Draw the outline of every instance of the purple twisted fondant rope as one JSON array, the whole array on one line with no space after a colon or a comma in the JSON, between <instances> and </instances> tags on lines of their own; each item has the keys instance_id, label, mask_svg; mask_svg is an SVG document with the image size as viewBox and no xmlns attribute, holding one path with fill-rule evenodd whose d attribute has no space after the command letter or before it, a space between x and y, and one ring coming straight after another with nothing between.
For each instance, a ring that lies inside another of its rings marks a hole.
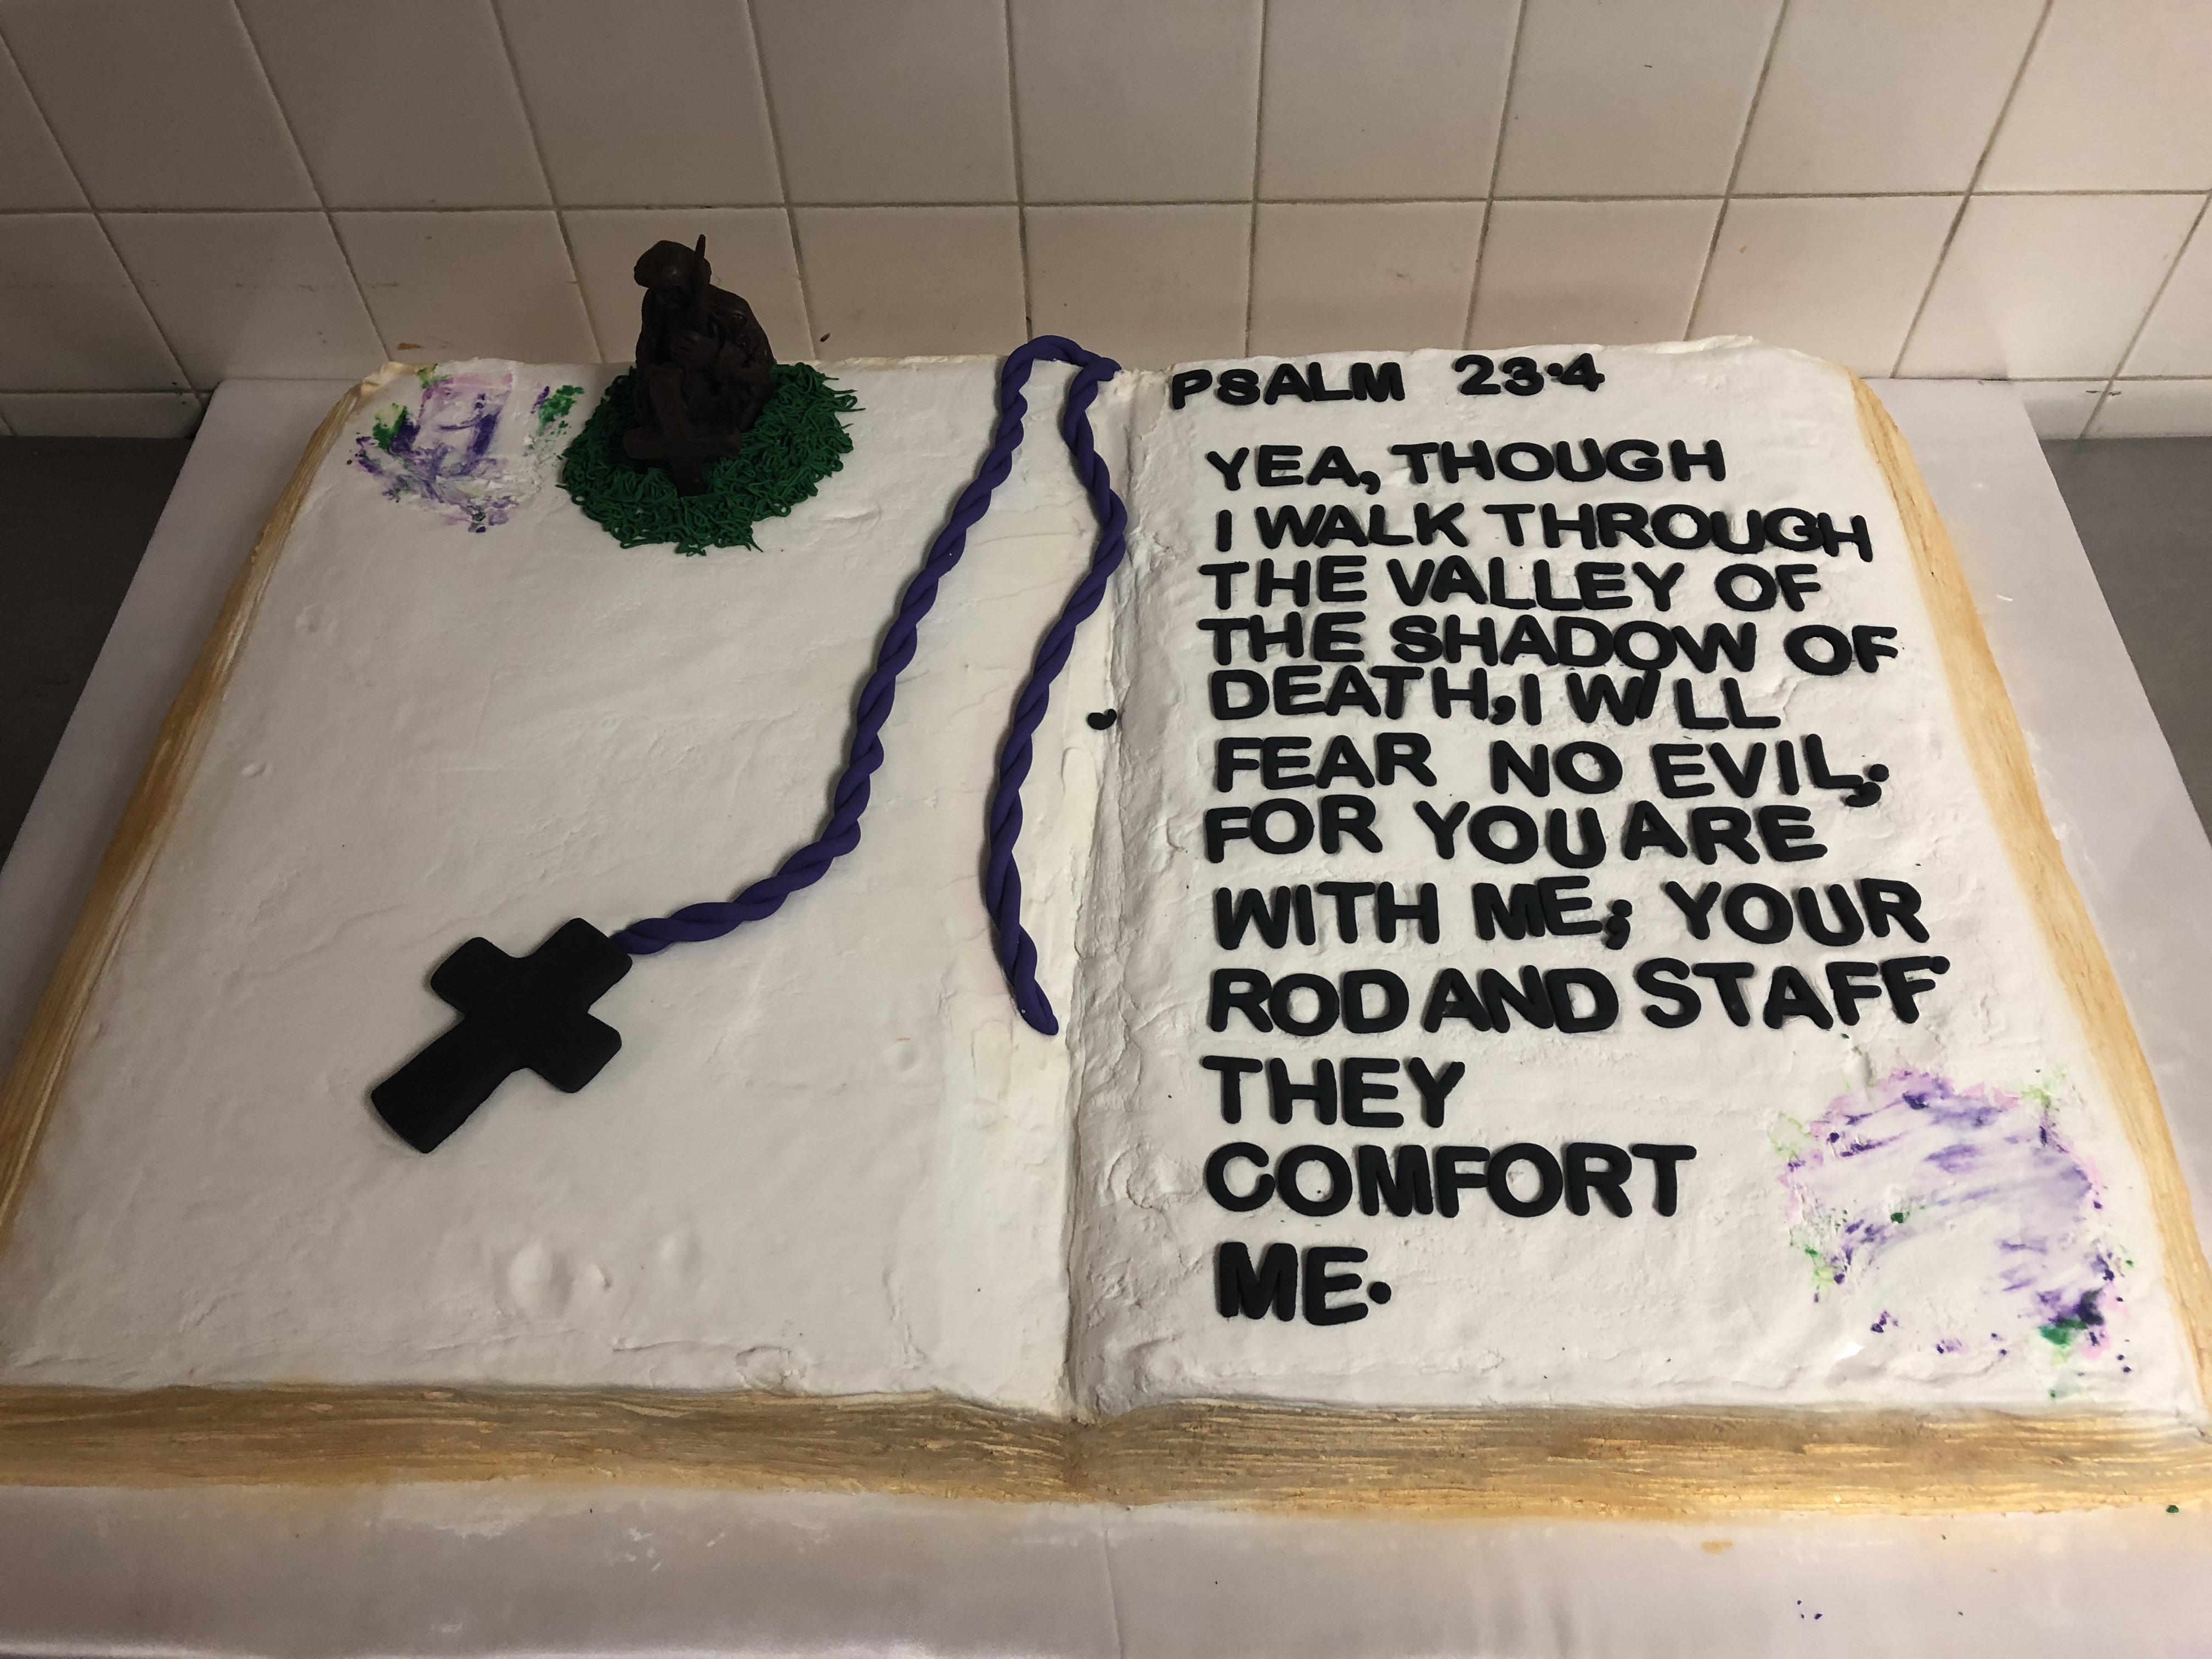
<instances>
[{"instance_id":1,"label":"purple twisted fondant rope","mask_svg":"<svg viewBox=\"0 0 2212 1659\"><path fill-rule=\"evenodd\" d=\"M1046 713L1052 684L1068 660L1077 629L1099 607L1109 578L1126 556L1127 509L1112 488L1110 471L1097 452L1087 413L1101 386L1118 372L1119 365L1065 342L1080 368L1066 392L1061 424L1063 438L1101 526L1091 563L1039 645L1030 673L1016 701L987 815L987 857L983 881L984 897L994 923L1000 958L1018 1012L1031 1027L1049 1036L1060 1030L1056 1017L1036 976L1036 948L1020 922L1021 879L1012 854L1024 821L1019 792L1032 764L1032 739Z\"/></svg>"},{"instance_id":2,"label":"purple twisted fondant rope","mask_svg":"<svg viewBox=\"0 0 2212 1659\"><path fill-rule=\"evenodd\" d=\"M1012 854L1022 821L1018 793L1031 762L1031 739L1046 709L1050 682L1066 661L1077 626L1097 607L1108 574L1121 562L1126 544L1126 509L1113 491L1109 470L1097 454L1087 414L1098 388L1120 366L1060 337L1043 335L1009 355L1000 376L1000 417L991 447L908 584L859 698L845 768L834 787L830 815L817 839L790 854L774 872L725 902L694 903L664 917L641 919L612 936L615 943L635 956L657 953L672 944L710 940L776 911L790 896L819 880L835 860L858 846L872 775L884 758L879 734L891 710L897 677L915 653L919 624L934 603L939 584L963 555L968 532L983 517L1021 442L1027 408L1021 392L1036 362L1067 362L1079 366L1067 394L1061 428L1102 525L1091 569L1042 641L1010 726L988 813L986 895L1016 1006L1030 1025L1049 1035L1059 1028L1035 975L1036 948L1019 924L1019 881Z\"/></svg>"}]
</instances>

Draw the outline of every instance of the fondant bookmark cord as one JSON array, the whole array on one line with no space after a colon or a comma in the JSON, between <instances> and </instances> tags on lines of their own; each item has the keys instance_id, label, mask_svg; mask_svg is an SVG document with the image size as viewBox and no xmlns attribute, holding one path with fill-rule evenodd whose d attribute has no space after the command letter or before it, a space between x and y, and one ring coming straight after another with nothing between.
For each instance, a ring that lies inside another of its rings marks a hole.
<instances>
[{"instance_id":1,"label":"fondant bookmark cord","mask_svg":"<svg viewBox=\"0 0 2212 1659\"><path fill-rule=\"evenodd\" d=\"M1002 964L1018 1010L1030 1026L1048 1036L1060 1030L1056 1016L1036 975L1036 948L1020 921L1021 881L1013 851L1024 821L1019 792L1032 764L1032 740L1048 709L1051 685L1068 661L1077 629L1099 607L1109 579L1126 556L1127 510L1112 487L1110 471L1097 451L1088 411L1101 386L1118 371L1119 364L1059 339L1079 369L1066 392L1061 423L1062 435L1101 526L1091 565L1039 645L1030 676L1016 700L987 814L987 856L982 885Z\"/></svg>"},{"instance_id":2,"label":"fondant bookmark cord","mask_svg":"<svg viewBox=\"0 0 2212 1659\"><path fill-rule=\"evenodd\" d=\"M845 766L834 787L830 815L817 839L789 854L774 872L727 900L688 905L665 917L641 919L614 935L612 942L634 955L654 954L672 944L719 939L746 922L772 915L793 895L819 880L835 860L857 847L873 775L884 759L879 734L892 708L898 675L915 654L919 624L933 604L939 583L963 556L968 532L983 517L1022 441L1027 406L1022 392L1035 362L1068 362L1079 369L1066 393L1061 430L1102 526L1091 567L1043 640L1015 706L988 814L985 894L1010 988L1022 1017L1040 1032L1056 1033L1058 1022L1035 977L1036 947L1019 921L1020 884L1012 854L1022 821L1018 790L1031 764L1031 741L1047 708L1050 684L1067 660L1075 631L1099 605L1106 580L1125 555L1127 514L1095 446L1088 414L1100 386L1119 371L1119 365L1063 337L1043 335L1011 353L1000 374L1000 416L993 444L908 585L860 696Z\"/></svg>"},{"instance_id":3,"label":"fondant bookmark cord","mask_svg":"<svg viewBox=\"0 0 2212 1659\"><path fill-rule=\"evenodd\" d=\"M986 896L1010 989L1024 1020L1049 1036L1059 1024L1035 976L1036 948L1019 922L1020 881L1012 854L1023 821L1018 792L1031 764L1032 742L1079 625L1098 607L1107 579L1125 555L1126 512L1097 453L1087 414L1100 386L1119 366L1060 337L1040 337L1011 355L1000 374L1000 418L991 448L906 589L860 695L845 764L822 834L728 902L692 904L666 917L640 920L611 939L581 919L569 921L527 957L513 958L483 938L467 940L431 975L429 988L462 1018L369 1092L374 1108L404 1141L427 1154L452 1135L514 1071L527 1068L565 1092L584 1088L621 1048L620 1033L587 1012L629 969L633 957L656 953L673 943L711 939L775 911L858 844L872 775L884 758L879 733L892 708L897 675L915 653L919 623L933 605L939 582L963 556L967 533L984 514L1022 440L1026 406L1021 392L1036 362L1057 360L1078 366L1066 398L1062 432L1101 525L1091 564L1041 644L1010 722L987 816Z\"/></svg>"}]
</instances>

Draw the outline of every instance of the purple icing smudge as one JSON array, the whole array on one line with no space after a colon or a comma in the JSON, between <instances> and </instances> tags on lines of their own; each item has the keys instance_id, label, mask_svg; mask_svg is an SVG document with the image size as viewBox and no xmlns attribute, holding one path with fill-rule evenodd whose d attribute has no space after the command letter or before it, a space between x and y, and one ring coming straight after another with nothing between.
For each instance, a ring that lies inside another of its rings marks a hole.
<instances>
[{"instance_id":1,"label":"purple icing smudge","mask_svg":"<svg viewBox=\"0 0 2212 1659\"><path fill-rule=\"evenodd\" d=\"M441 374L424 370L415 404L392 404L376 418L369 433L356 437L354 463L381 482L387 500L418 500L447 522L478 533L506 521L543 484L544 459L566 427L577 388L518 387L512 373L459 370ZM528 398L527 410L509 417L520 392Z\"/></svg>"},{"instance_id":2,"label":"purple icing smudge","mask_svg":"<svg viewBox=\"0 0 2212 1659\"><path fill-rule=\"evenodd\" d=\"M1877 1275L1883 1261L1914 1243L1937 1247L1979 1303L2012 1331L1936 1332L1882 1305L1870 1331L1893 1337L1915 1322L1941 1355L1990 1352L2002 1358L2027 1327L2057 1353L2078 1360L2108 1346L2120 1259L2101 1236L2102 1188L2095 1170L2061 1133L2048 1103L1984 1087L1962 1088L1932 1073L1905 1069L1893 1073L1866 1096L1841 1096L1805 1128L1808 1143L1783 1171L1798 1243L1814 1265L1817 1299ZM1884 1302L1896 1303L1905 1284L1881 1287Z\"/></svg>"}]
</instances>

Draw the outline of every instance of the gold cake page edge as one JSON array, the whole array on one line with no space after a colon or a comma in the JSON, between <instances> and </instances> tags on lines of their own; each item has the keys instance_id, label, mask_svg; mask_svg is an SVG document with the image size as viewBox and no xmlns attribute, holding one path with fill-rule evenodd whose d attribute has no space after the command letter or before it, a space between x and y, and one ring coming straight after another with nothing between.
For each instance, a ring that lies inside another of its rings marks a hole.
<instances>
[{"instance_id":1,"label":"gold cake page edge","mask_svg":"<svg viewBox=\"0 0 2212 1659\"><path fill-rule=\"evenodd\" d=\"M319 425L228 590L217 620L165 716L148 761L117 824L58 965L34 1011L0 1091L0 1258L4 1258L9 1233L46 1123L70 1061L84 1011L127 926L196 772L200 753L270 580L315 475L340 434L386 382L407 369L388 364L342 397Z\"/></svg>"}]
</instances>

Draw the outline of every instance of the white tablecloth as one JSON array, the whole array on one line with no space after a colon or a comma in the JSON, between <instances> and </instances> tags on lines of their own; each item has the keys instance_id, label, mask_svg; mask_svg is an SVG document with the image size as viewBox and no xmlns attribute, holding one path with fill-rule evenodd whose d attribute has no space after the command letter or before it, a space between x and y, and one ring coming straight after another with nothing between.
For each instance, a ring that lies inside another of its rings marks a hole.
<instances>
[{"instance_id":1,"label":"white tablecloth","mask_svg":"<svg viewBox=\"0 0 2212 1659\"><path fill-rule=\"evenodd\" d=\"M1367 1654L1779 1656L1832 1653L2153 1656L2212 1653L2212 1510L1898 1520L1792 1518L1695 1525L1334 1521L1210 1512L514 1485L368 1488L0 1489L0 1653L416 1654L988 1653L1346 1658ZM2051 817L2117 967L2166 1099L2206 1236L2212 1236L2212 848L2197 819L2023 413L2010 391L1970 383L1886 382L1876 386L1912 443L1954 535L2030 742ZM231 382L218 395L0 882L0 1053L13 1049L166 708L219 608L224 588L317 421L343 388L332 382Z\"/></svg>"}]
</instances>

